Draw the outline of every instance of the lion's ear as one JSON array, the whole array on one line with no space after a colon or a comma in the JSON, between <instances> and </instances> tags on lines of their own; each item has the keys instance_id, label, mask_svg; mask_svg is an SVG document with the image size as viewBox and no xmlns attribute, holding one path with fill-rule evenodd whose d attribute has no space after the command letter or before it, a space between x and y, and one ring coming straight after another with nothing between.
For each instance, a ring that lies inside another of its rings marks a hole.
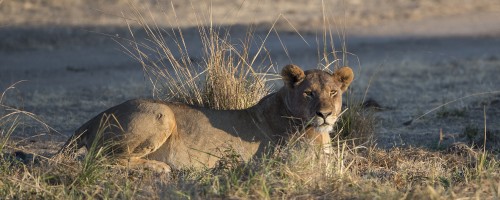
<instances>
[{"instance_id":1,"label":"lion's ear","mask_svg":"<svg viewBox=\"0 0 500 200\"><path fill-rule=\"evenodd\" d=\"M305 79L305 75L303 70L299 67L295 65L291 64L290 65L286 65L282 70L281 75L285 84L287 86L292 88L299 84Z\"/></svg>"},{"instance_id":2,"label":"lion's ear","mask_svg":"<svg viewBox=\"0 0 500 200\"><path fill-rule=\"evenodd\" d=\"M346 91L348 87L352 81L354 77L354 74L351 68L346 66L339 69L334 72L333 77L337 80L342 84L341 89L342 91Z\"/></svg>"}]
</instances>

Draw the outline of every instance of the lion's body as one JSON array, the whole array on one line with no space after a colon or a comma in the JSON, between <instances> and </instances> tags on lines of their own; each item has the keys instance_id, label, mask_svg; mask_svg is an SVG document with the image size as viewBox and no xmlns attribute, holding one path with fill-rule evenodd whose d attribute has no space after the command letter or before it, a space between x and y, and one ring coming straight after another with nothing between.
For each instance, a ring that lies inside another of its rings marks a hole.
<instances>
[{"instance_id":1,"label":"lion's body","mask_svg":"<svg viewBox=\"0 0 500 200\"><path fill-rule=\"evenodd\" d=\"M290 65L282 72L286 86L276 92L265 97L255 106L242 110L214 110L177 103L170 103L153 100L131 100L106 110L92 119L77 130L75 134L62 149L68 148L74 139L78 148L83 146L90 147L95 140L99 145L112 144L109 151L118 164L141 167L151 168L158 171L167 171L171 168L198 167L213 167L219 159L221 152L230 148L247 160L257 155L268 152L271 147L289 134L300 129L305 129L307 137L326 148L330 148L329 133L340 112L342 103L341 94L347 87L352 80L352 71L348 68L343 68L345 72L337 72L333 75L317 70L312 70L305 73L296 66ZM317 96L311 96L313 91Z\"/></svg>"}]
</instances>

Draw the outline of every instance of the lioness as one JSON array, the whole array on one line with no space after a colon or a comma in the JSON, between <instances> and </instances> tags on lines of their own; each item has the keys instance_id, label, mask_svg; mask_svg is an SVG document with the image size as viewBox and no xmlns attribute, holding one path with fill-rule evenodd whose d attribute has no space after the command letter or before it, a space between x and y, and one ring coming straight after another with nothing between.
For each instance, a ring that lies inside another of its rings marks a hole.
<instances>
[{"instance_id":1,"label":"lioness","mask_svg":"<svg viewBox=\"0 0 500 200\"><path fill-rule=\"evenodd\" d=\"M326 153L332 152L329 135L341 112L342 102L342 93L347 89L354 77L353 72L350 67L343 67L337 70L332 74L319 70L310 70L304 71L295 65L286 65L281 73L285 85L280 90L265 97L254 106L243 110L214 110L182 104L140 99L126 101L101 113L80 127L66 143L60 151L75 150L85 146L88 150L95 140L98 145L111 144L107 151L109 156L118 164L136 168L149 168L153 170L167 172L173 169L188 167L213 167L219 159L218 154L221 148L231 147L247 160L266 151L267 147L286 137L292 132L299 130L305 130L306 138L322 147ZM104 126L103 118L116 119L117 123Z\"/></svg>"}]
</instances>

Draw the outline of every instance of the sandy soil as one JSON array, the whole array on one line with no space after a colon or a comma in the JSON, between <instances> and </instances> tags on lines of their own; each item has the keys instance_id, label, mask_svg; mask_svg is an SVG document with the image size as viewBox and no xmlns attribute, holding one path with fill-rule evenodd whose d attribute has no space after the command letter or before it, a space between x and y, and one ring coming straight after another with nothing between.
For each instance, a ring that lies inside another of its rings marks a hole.
<instances>
[{"instance_id":1,"label":"sandy soil","mask_svg":"<svg viewBox=\"0 0 500 200\"><path fill-rule=\"evenodd\" d=\"M384 108L376 113L378 123L375 137L379 146L384 147L412 145L435 148L439 141L440 131L444 136L442 143L448 144L466 139L463 134L466 127L483 127L485 110L488 130L493 141L500 140L500 21L500 3L493 1L439 1L377 0L368 5L359 1L342 4L337 1L326 1L330 20L336 19L337 27L346 26L347 49L357 56L351 56L350 63L357 73L352 89L362 95L368 86L367 98L376 101ZM0 32L0 91L19 80L27 80L8 91L4 104L19 106L36 114L55 130L49 131L27 122L15 135L17 147L45 154L53 153L62 142L81 124L106 108L131 98L148 97L152 94L139 64L123 53L119 45L106 35L129 37L124 19L113 16L130 9L127 4L118 0L113 4L98 1L89 5L79 1L63 2L58 6L32 1L3 2L0 6L2 14ZM321 4L306 4L301 1L271 1L247 2L218 0L213 2L214 22L221 25L232 25L233 38L243 35L249 25L257 24L256 36L265 36L269 27L280 13L291 22L282 19L278 20L276 27L279 38L274 35L267 40L266 44L277 67L293 62L305 68L315 68L318 64L316 40L320 37L322 26ZM176 8L178 23L182 27L194 58L200 55L196 29L191 27L197 24L192 9L206 9L205 3L192 5L183 1L175 1L171 4ZM166 15L156 22L161 26L168 27L175 19L169 3L154 6L165 12L151 10L153 16ZM469 95L493 91L497 92L460 99ZM427 114L432 109L454 100L456 101ZM290 23L301 33L304 40L291 28ZM283 49L280 39L288 50L288 56ZM348 19L347 24L338 19ZM140 12L148 11L141 6ZM138 37L145 37L138 31Z\"/></svg>"}]
</instances>

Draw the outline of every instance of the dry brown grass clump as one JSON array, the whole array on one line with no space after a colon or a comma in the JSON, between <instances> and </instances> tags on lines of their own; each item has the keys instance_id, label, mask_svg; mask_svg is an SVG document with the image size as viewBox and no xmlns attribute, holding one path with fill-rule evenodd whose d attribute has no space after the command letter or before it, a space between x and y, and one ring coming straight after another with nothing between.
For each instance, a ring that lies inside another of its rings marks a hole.
<instances>
[{"instance_id":1,"label":"dry brown grass clump","mask_svg":"<svg viewBox=\"0 0 500 200\"><path fill-rule=\"evenodd\" d=\"M336 126L335 137L339 137L344 140L348 140L351 144L358 145L371 145L371 142L373 142L373 136L375 132L376 120L374 110L371 109L364 106L363 102L356 97L352 92L348 92L345 97L347 106L345 105L347 109L342 115L337 125Z\"/></svg>"},{"instance_id":2,"label":"dry brown grass clump","mask_svg":"<svg viewBox=\"0 0 500 200\"><path fill-rule=\"evenodd\" d=\"M166 30L158 26L147 24L152 19L147 19L136 9L135 20L148 36L146 41L140 41L132 34L133 39L129 41L133 48L125 47L127 52L141 64L153 87L153 95L157 98L168 101L176 101L188 104L216 109L243 109L253 105L270 92L270 88L266 86L266 73L270 68L255 67L256 63L260 66L269 58L268 63L271 63L269 57L264 55L265 59L257 58L267 51L263 45L258 46L255 54L251 56L249 51L255 43L252 32L248 32L246 39L238 45L233 44L229 32L217 27L206 27L199 25L198 30L201 43L201 59L190 56L181 27Z\"/></svg>"},{"instance_id":3,"label":"dry brown grass clump","mask_svg":"<svg viewBox=\"0 0 500 200\"><path fill-rule=\"evenodd\" d=\"M92 154L82 162L76 162L70 158L59 160L42 159L37 165L27 165L16 161L0 160L0 173L1 183L0 194L6 198L44 198L67 199L92 198L130 198L139 199L162 198L236 198L240 199L311 198L362 199L385 198L406 198L441 199L474 197L480 199L498 199L498 187L500 183L499 162L490 157L482 161L471 156L444 152L432 152L422 149L400 149L384 150L373 148L350 147L340 140L333 155L325 156L303 143L281 147L276 154L261 159L243 163L230 151L226 152L225 162L214 169L174 171L170 176L160 175L147 171L134 171L123 168L108 166L103 158L96 154Z\"/></svg>"}]
</instances>

